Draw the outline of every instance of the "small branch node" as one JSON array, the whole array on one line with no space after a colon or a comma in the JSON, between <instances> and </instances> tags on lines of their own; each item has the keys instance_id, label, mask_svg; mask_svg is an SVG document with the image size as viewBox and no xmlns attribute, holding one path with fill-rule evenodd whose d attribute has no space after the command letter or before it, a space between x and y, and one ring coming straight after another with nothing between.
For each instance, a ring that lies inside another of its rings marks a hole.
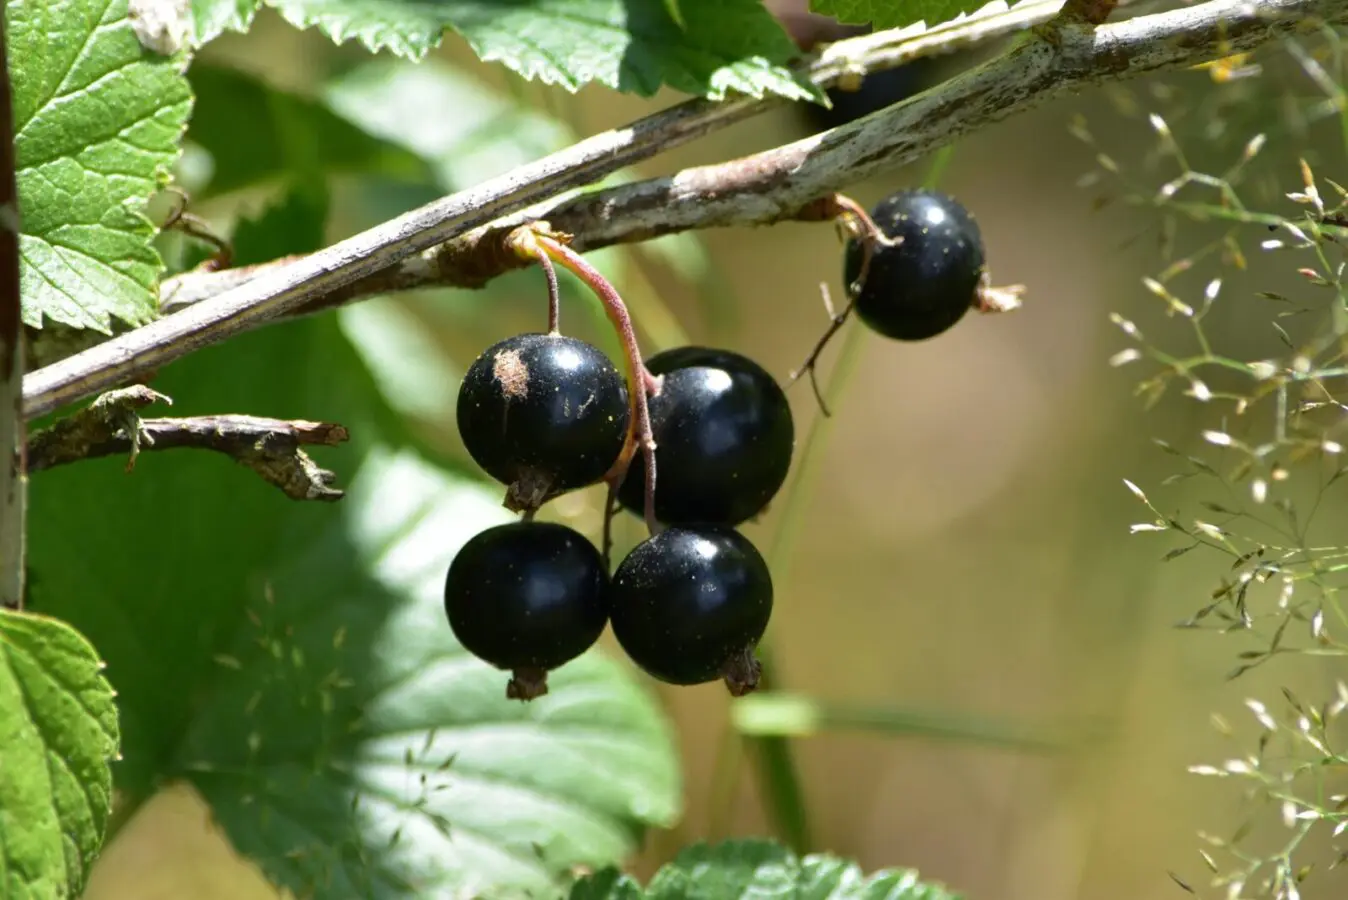
<instances>
[{"instance_id":1,"label":"small branch node","mask_svg":"<svg viewBox=\"0 0 1348 900\"><path fill-rule=\"evenodd\" d=\"M342 498L343 492L330 486L336 482L336 474L317 465L302 448L307 445L334 446L350 439L345 426L305 420L283 420L243 415L224 415L178 418L140 418L136 411L154 402L172 403L168 397L139 385L103 394L89 406L30 436L27 449L29 470L34 472L82 460L131 453L126 470L130 472L140 452L185 448L212 450L229 456L296 500L334 501Z\"/></svg>"}]
</instances>

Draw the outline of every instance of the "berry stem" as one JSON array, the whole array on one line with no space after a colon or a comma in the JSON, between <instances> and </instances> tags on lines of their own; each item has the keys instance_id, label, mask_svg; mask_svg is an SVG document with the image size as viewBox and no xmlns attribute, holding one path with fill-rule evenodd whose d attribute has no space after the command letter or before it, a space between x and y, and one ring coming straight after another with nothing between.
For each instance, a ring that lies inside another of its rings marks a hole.
<instances>
[{"instance_id":1,"label":"berry stem","mask_svg":"<svg viewBox=\"0 0 1348 900\"><path fill-rule=\"evenodd\" d=\"M841 313L835 311L826 283L821 283L820 287L826 308L831 320L830 325L819 339L802 365L790 373L790 383L794 383L803 373L808 373L811 385L821 413L826 418L831 415L818 382L817 375L817 362L825 347L842 327L853 310L854 305L850 300Z\"/></svg>"},{"instance_id":2,"label":"berry stem","mask_svg":"<svg viewBox=\"0 0 1348 900\"><path fill-rule=\"evenodd\" d=\"M849 297L854 297L866 280L871 260L876 246L891 247L896 246L902 241L892 239L877 225L863 206L852 198L837 192L826 199L825 204L827 211L848 237L856 239L861 242L863 253L859 274L855 282L845 286Z\"/></svg>"},{"instance_id":3,"label":"berry stem","mask_svg":"<svg viewBox=\"0 0 1348 900\"><path fill-rule=\"evenodd\" d=\"M164 189L178 199L163 223L159 226L161 230L176 229L187 235L215 247L215 253L198 267L199 271L216 271L229 267L233 257L233 248L230 242L216 234L204 220L188 212L190 199L185 191L175 186L169 186Z\"/></svg>"},{"instance_id":4,"label":"berry stem","mask_svg":"<svg viewBox=\"0 0 1348 900\"><path fill-rule=\"evenodd\" d=\"M616 331L627 358L635 438L641 449L645 466L645 491L644 516L648 534L655 535L659 530L654 511L654 496L656 480L655 444L650 421L647 394L659 393L660 382L645 366L630 315L620 295L610 282L581 256L556 237L543 232L547 223L535 223L514 230L507 239L507 244L522 255L535 258L542 253L581 279L598 297ZM631 451L626 445L610 476L610 486L620 485L630 462Z\"/></svg>"},{"instance_id":5,"label":"berry stem","mask_svg":"<svg viewBox=\"0 0 1348 900\"><path fill-rule=\"evenodd\" d=\"M612 523L618 510L617 499L623 478L609 478L607 482L607 489L603 515L601 554L605 571L612 575L611 555L613 545L612 532ZM626 473L626 466L623 466L623 477Z\"/></svg>"},{"instance_id":6,"label":"berry stem","mask_svg":"<svg viewBox=\"0 0 1348 900\"><path fill-rule=\"evenodd\" d=\"M557 273L551 257L539 246L536 233L529 228L525 227L512 232L506 239L506 244L520 256L537 262L543 270L547 285L549 301L548 322L548 334L560 334L560 288Z\"/></svg>"},{"instance_id":7,"label":"berry stem","mask_svg":"<svg viewBox=\"0 0 1348 900\"><path fill-rule=\"evenodd\" d=\"M820 284L826 309L830 317L830 325L820 337L802 364L790 374L788 383L793 384L804 374L808 374L814 395L822 415L827 418L831 415L818 384L816 369L821 354L852 313L855 298L865 283L876 246L890 247L898 245L902 241L892 239L879 227L861 204L845 194L836 193L820 200L822 217L833 220L844 234L844 239L857 239L862 246L862 259L857 280L845 286L848 301L841 312L835 312L826 284Z\"/></svg>"},{"instance_id":8,"label":"berry stem","mask_svg":"<svg viewBox=\"0 0 1348 900\"><path fill-rule=\"evenodd\" d=\"M550 257L545 253L539 253L537 259L544 272L547 283L549 299L548 324L549 334L560 334L560 291L557 273Z\"/></svg>"}]
</instances>

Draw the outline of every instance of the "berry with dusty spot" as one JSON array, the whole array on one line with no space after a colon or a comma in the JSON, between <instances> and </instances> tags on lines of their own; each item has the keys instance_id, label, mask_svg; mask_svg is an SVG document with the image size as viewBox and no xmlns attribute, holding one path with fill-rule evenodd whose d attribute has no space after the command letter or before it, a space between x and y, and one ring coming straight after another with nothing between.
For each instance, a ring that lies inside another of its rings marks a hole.
<instances>
[{"instance_id":1,"label":"berry with dusty spot","mask_svg":"<svg viewBox=\"0 0 1348 900\"><path fill-rule=\"evenodd\" d=\"M586 342L556 333L515 335L492 346L476 359L464 377L457 400L457 427L469 454L489 475L508 486L505 505L515 511L533 511L552 497L599 481L612 466L621 451L630 421L629 396L624 378L605 354Z\"/></svg>"}]
</instances>

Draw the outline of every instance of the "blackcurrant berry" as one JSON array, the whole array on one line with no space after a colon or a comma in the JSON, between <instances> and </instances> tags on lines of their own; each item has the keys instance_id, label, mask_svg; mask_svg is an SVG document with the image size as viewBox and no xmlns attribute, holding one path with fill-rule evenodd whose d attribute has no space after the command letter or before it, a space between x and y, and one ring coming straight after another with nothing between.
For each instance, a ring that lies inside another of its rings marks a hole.
<instances>
[{"instance_id":1,"label":"blackcurrant berry","mask_svg":"<svg viewBox=\"0 0 1348 900\"><path fill-rule=\"evenodd\" d=\"M615 637L633 662L656 679L676 685L700 684L722 678L736 697L756 688L762 668L753 653L768 624L773 604L773 587L768 567L752 543L730 527L700 526L696 528L671 527L636 546L616 568L610 594L610 616Z\"/></svg>"},{"instance_id":2,"label":"blackcurrant berry","mask_svg":"<svg viewBox=\"0 0 1348 900\"><path fill-rule=\"evenodd\" d=\"M790 406L780 386L766 370L746 357L727 350L690 346L658 353L645 363L652 374L663 377L659 392L648 398L656 460L655 516L664 524L710 524L737 525L760 513L780 489L789 470L794 444L794 426ZM642 454L635 455L618 495L623 507L640 514L644 511L645 463Z\"/></svg>"},{"instance_id":3,"label":"blackcurrant berry","mask_svg":"<svg viewBox=\"0 0 1348 900\"><path fill-rule=\"evenodd\" d=\"M920 58L897 68L877 71L864 75L855 89L830 88L825 91L832 105L827 108L816 103L804 102L798 104L808 128L813 132L823 131L849 123L920 93L937 82L936 61L929 58Z\"/></svg>"},{"instance_id":4,"label":"blackcurrant berry","mask_svg":"<svg viewBox=\"0 0 1348 900\"><path fill-rule=\"evenodd\" d=\"M494 344L476 359L463 379L457 402L457 424L468 453L487 473L508 486L506 507L518 511L535 509L553 496L597 482L607 473L622 449L630 418L627 387L621 374L601 351L584 341L555 334L522 334Z\"/></svg>"},{"instance_id":5,"label":"blackcurrant berry","mask_svg":"<svg viewBox=\"0 0 1348 900\"><path fill-rule=\"evenodd\" d=\"M530 700L547 692L546 673L578 657L597 642L608 620L607 594L609 579L598 550L587 538L567 526L549 522L519 521L490 528L469 539L454 558L447 573L444 595L446 614L455 637L470 653L495 667L513 672L507 688L508 698Z\"/></svg>"},{"instance_id":6,"label":"blackcurrant berry","mask_svg":"<svg viewBox=\"0 0 1348 900\"><path fill-rule=\"evenodd\" d=\"M894 340L917 341L933 337L953 327L976 303L985 268L985 253L980 231L971 214L956 200L940 192L925 190L902 190L880 201L871 212L872 219L889 238L902 241L895 246L873 245L869 269L854 302L856 315L873 330ZM859 238L847 243L844 265L845 284L851 285L861 274L863 247Z\"/></svg>"}]
</instances>

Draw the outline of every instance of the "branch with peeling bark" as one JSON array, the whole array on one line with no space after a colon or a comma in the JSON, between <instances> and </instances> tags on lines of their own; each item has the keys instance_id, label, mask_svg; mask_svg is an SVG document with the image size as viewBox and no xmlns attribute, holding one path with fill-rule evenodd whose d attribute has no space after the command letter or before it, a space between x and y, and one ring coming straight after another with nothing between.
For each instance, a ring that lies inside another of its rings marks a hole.
<instances>
[{"instance_id":1,"label":"branch with peeling bark","mask_svg":"<svg viewBox=\"0 0 1348 900\"><path fill-rule=\"evenodd\" d=\"M435 286L473 288L527 262L501 248L501 241L513 228L530 220L545 220L556 230L573 235L572 248L583 252L687 230L817 219L822 196L888 168L908 163L952 139L1081 86L1196 63L1253 46L1294 27L1316 7L1327 20L1348 20L1348 2L1276 2L1252 6L1239 0L1220 0L1184 10L1147 16L1093 30L1074 28L1075 15L1058 30L1054 41L1031 40L951 82L852 125L751 156L537 206L473 231L332 293L315 296L296 313L310 313L375 295ZM246 270L182 275L166 283L166 311L178 310L296 261L289 258Z\"/></svg>"},{"instance_id":2,"label":"branch with peeling bark","mask_svg":"<svg viewBox=\"0 0 1348 900\"><path fill-rule=\"evenodd\" d=\"M247 415L218 415L178 418L141 418L137 411L157 402L171 405L171 399L141 385L100 395L91 405L34 434L29 438L27 456L30 473L82 460L127 454L127 472L133 469L140 452L187 448L210 450L227 455L295 500L337 501L345 492L331 487L336 475L318 466L302 448L308 445L334 446L348 440L348 432L342 425L298 420L283 420Z\"/></svg>"},{"instance_id":3,"label":"branch with peeling bark","mask_svg":"<svg viewBox=\"0 0 1348 900\"><path fill-rule=\"evenodd\" d=\"M24 381L24 413L29 419L127 382L198 349L276 319L313 308L314 301L407 260L451 238L505 216L595 182L619 169L789 102L776 96L759 99L743 98L722 102L691 100L619 128L590 137L566 149L408 213L289 265L261 268L254 277L212 295L174 314L30 374ZM853 81L859 73L900 66L917 57L971 45L1029 27L1054 16L1062 0L1025 0L1011 9L992 8L930 29L915 27L837 43L801 65L805 75L822 90Z\"/></svg>"},{"instance_id":4,"label":"branch with peeling bark","mask_svg":"<svg viewBox=\"0 0 1348 900\"><path fill-rule=\"evenodd\" d=\"M1210 0L1205 3L1099 26L1068 17L1023 38L1001 55L911 99L839 128L749 157L563 200L550 199L626 165L769 107L769 101L685 105L596 138L408 214L305 258L257 270L253 277L148 325L28 375L24 384L25 415L31 417L132 379L199 348L282 316L325 308L360 296L363 277L381 294L392 288L434 285L476 286L522 263L502 246L505 235L522 222L543 218L556 230L574 234L573 249L584 251L699 228L753 225L817 217L821 199L847 185L910 162L966 134L1085 86L1208 62L1298 30L1348 22L1348 0ZM821 56L818 64L838 79L899 52L892 46L863 58ZM867 39L884 47L882 34Z\"/></svg>"}]
</instances>

